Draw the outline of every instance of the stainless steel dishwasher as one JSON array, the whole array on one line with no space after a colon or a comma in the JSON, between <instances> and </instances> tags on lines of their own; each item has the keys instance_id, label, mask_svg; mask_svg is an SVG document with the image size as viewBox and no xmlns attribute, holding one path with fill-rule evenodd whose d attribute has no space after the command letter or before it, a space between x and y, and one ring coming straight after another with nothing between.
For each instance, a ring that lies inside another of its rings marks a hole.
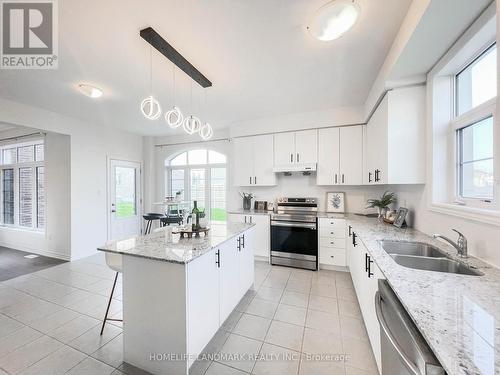
<instances>
[{"instance_id":1,"label":"stainless steel dishwasher","mask_svg":"<svg viewBox=\"0 0 500 375\"><path fill-rule=\"evenodd\" d=\"M376 314L380 324L381 336L381 349L382 371L382 375L441 375L446 373L413 322L393 291L386 280L381 279L378 283L379 290L376 294L375 301Z\"/></svg>"}]
</instances>

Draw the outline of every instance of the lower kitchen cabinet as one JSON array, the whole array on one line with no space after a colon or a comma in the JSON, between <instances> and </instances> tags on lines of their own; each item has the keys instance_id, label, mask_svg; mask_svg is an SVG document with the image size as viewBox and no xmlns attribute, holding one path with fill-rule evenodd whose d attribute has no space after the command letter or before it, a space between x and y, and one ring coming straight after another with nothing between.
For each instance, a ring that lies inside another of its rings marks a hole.
<instances>
[{"instance_id":1,"label":"lower kitchen cabinet","mask_svg":"<svg viewBox=\"0 0 500 375\"><path fill-rule=\"evenodd\" d=\"M380 327L375 310L375 295L378 290L378 279L384 279L384 276L369 254L361 240L356 233L355 228L351 227L347 229L350 235L348 240L347 250L349 254L349 268L365 325L380 374L381 372L381 354Z\"/></svg>"},{"instance_id":2,"label":"lower kitchen cabinet","mask_svg":"<svg viewBox=\"0 0 500 375\"><path fill-rule=\"evenodd\" d=\"M319 261L320 265L332 266L343 267L347 267L346 258L346 242L345 229L346 223L344 219L330 218L318 218L318 224L319 228L318 233L319 238L318 242L319 246Z\"/></svg>"},{"instance_id":3,"label":"lower kitchen cabinet","mask_svg":"<svg viewBox=\"0 0 500 375\"><path fill-rule=\"evenodd\" d=\"M269 259L270 255L270 216L265 214L228 214L228 222L243 222L252 223L256 224L254 228L253 245L254 255L258 257Z\"/></svg>"}]
</instances>

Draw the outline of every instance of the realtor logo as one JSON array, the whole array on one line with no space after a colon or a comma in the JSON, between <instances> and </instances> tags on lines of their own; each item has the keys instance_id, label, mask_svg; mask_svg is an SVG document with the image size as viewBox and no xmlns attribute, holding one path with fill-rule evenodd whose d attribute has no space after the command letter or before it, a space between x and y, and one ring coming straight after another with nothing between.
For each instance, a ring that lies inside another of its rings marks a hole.
<instances>
[{"instance_id":1,"label":"realtor logo","mask_svg":"<svg viewBox=\"0 0 500 375\"><path fill-rule=\"evenodd\" d=\"M56 69L58 60L57 15L57 5L56 0L32 0L28 2L16 0L0 0L1 42L0 69Z\"/></svg>"}]
</instances>

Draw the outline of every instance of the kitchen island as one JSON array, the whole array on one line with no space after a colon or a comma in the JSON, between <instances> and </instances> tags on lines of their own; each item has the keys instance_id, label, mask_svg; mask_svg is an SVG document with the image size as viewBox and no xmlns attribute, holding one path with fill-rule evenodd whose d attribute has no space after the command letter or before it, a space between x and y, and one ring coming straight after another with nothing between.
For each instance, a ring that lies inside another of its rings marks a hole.
<instances>
[{"instance_id":1,"label":"kitchen island","mask_svg":"<svg viewBox=\"0 0 500 375\"><path fill-rule=\"evenodd\" d=\"M208 235L189 239L172 234L172 228L165 227L151 234L113 242L98 248L102 251L123 255L123 329L124 361L153 374L188 374L189 368L253 283L254 275L253 238L254 224L246 223L212 224Z\"/></svg>"}]
</instances>

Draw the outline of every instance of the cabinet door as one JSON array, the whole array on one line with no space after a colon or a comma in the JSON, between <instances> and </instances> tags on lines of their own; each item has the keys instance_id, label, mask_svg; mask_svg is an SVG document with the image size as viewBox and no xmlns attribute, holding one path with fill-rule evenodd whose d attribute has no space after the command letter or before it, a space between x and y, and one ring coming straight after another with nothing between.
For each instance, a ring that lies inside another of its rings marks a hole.
<instances>
[{"instance_id":1,"label":"cabinet door","mask_svg":"<svg viewBox=\"0 0 500 375\"><path fill-rule=\"evenodd\" d=\"M348 127L340 127L340 183L348 185L362 185L363 181L363 130L362 126L352 126Z\"/></svg>"},{"instance_id":2,"label":"cabinet door","mask_svg":"<svg viewBox=\"0 0 500 375\"><path fill-rule=\"evenodd\" d=\"M317 177L317 185L335 185L339 180L339 149L340 133L339 128L330 128L326 129L320 129L318 132L318 154Z\"/></svg>"},{"instance_id":3,"label":"cabinet door","mask_svg":"<svg viewBox=\"0 0 500 375\"><path fill-rule=\"evenodd\" d=\"M366 162L368 170L364 173L371 173L371 184L382 184L386 181L388 172L387 169L387 155L388 151L387 144L388 108L388 96L386 96L379 105L367 125L367 144L366 148L367 152L366 158ZM378 181L374 180L378 177ZM377 170L377 176L375 174Z\"/></svg>"},{"instance_id":4,"label":"cabinet door","mask_svg":"<svg viewBox=\"0 0 500 375\"><path fill-rule=\"evenodd\" d=\"M295 133L295 142L296 162L301 163L316 163L318 159L317 151L319 146L317 145L318 139L318 134L317 130L308 130L304 131L300 131Z\"/></svg>"},{"instance_id":5,"label":"cabinet door","mask_svg":"<svg viewBox=\"0 0 500 375\"><path fill-rule=\"evenodd\" d=\"M270 255L270 219L269 215L252 215L252 223L255 223L257 225L253 228L254 230L253 247L254 255L265 257L269 259Z\"/></svg>"},{"instance_id":6,"label":"cabinet door","mask_svg":"<svg viewBox=\"0 0 500 375\"><path fill-rule=\"evenodd\" d=\"M274 161L273 163L274 153L274 146L273 135L262 135L260 136L252 137L253 141L253 154L254 176L253 184L257 186L272 186L277 184L276 179L276 175L273 171Z\"/></svg>"},{"instance_id":7,"label":"cabinet door","mask_svg":"<svg viewBox=\"0 0 500 375\"><path fill-rule=\"evenodd\" d=\"M219 317L219 269L216 263L216 250L214 249L200 257L187 264L187 293L188 329L187 331L189 336L187 341L189 345L188 352L194 354L199 354L214 335L219 328L220 324ZM201 319L196 317L204 317Z\"/></svg>"},{"instance_id":8,"label":"cabinet door","mask_svg":"<svg viewBox=\"0 0 500 375\"><path fill-rule=\"evenodd\" d=\"M233 238L225 243L218 249L220 252L219 284L220 296L220 323L222 324L236 306L239 301L240 294L239 275L239 251L237 247L237 239Z\"/></svg>"},{"instance_id":9,"label":"cabinet door","mask_svg":"<svg viewBox=\"0 0 500 375\"><path fill-rule=\"evenodd\" d=\"M233 140L233 160L231 161L233 165L232 171L233 175L233 186L248 186L253 184L254 169L253 156L253 141L250 136L245 138L237 138Z\"/></svg>"},{"instance_id":10,"label":"cabinet door","mask_svg":"<svg viewBox=\"0 0 500 375\"><path fill-rule=\"evenodd\" d=\"M370 270L372 274L369 278L367 273L365 273L365 283L363 298L362 314L375 358L380 372L381 368L381 354L380 331L380 326L376 314L374 301L376 292L378 291L378 279L383 279L384 277L382 273L375 263L373 261L370 265Z\"/></svg>"},{"instance_id":11,"label":"cabinet door","mask_svg":"<svg viewBox=\"0 0 500 375\"><path fill-rule=\"evenodd\" d=\"M274 165L287 165L296 162L295 147L295 133L291 132L284 133L280 133L274 134Z\"/></svg>"},{"instance_id":12,"label":"cabinet door","mask_svg":"<svg viewBox=\"0 0 500 375\"><path fill-rule=\"evenodd\" d=\"M239 286L240 288L239 295L243 296L254 283L254 250L256 235L256 227L253 227L243 233L241 243L239 254L239 263L240 275Z\"/></svg>"}]
</instances>

